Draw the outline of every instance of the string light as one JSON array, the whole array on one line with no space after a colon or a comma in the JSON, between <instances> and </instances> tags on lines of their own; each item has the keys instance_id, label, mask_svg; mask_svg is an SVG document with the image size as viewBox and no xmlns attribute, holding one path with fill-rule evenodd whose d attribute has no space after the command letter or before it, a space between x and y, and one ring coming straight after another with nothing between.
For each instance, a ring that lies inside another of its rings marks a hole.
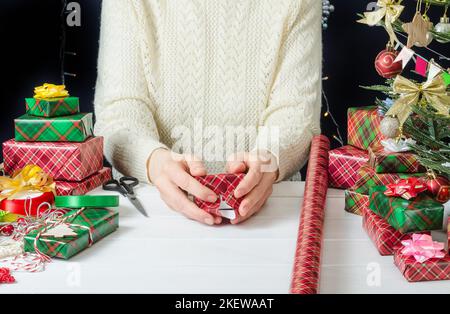
<instances>
[{"instance_id":1,"label":"string light","mask_svg":"<svg viewBox=\"0 0 450 314\"><path fill-rule=\"evenodd\" d=\"M330 109L328 98L324 90L322 88L322 95L324 100L325 108L326 109L324 115L325 118L330 118L336 129L336 133L332 136L334 140L335 140L340 143L341 146L345 145L344 144L343 138L340 131L340 126L337 122Z\"/></svg>"}]
</instances>

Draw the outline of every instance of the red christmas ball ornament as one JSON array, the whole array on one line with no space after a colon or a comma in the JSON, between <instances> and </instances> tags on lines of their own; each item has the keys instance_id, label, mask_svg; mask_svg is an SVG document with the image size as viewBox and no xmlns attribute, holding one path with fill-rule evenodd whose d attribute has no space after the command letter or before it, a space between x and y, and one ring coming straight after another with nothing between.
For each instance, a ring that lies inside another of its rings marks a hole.
<instances>
[{"instance_id":1,"label":"red christmas ball ornament","mask_svg":"<svg viewBox=\"0 0 450 314\"><path fill-rule=\"evenodd\" d=\"M378 54L375 60L375 66L376 70L380 76L387 79L395 77L403 71L402 61L394 62L398 55L398 52L391 48L387 48Z\"/></svg>"},{"instance_id":2,"label":"red christmas ball ornament","mask_svg":"<svg viewBox=\"0 0 450 314\"><path fill-rule=\"evenodd\" d=\"M11 236L13 234L14 230L14 226L12 224L8 224L6 225L0 225L0 235L3 236Z\"/></svg>"},{"instance_id":3,"label":"red christmas ball ornament","mask_svg":"<svg viewBox=\"0 0 450 314\"><path fill-rule=\"evenodd\" d=\"M445 203L450 200L450 180L445 177L441 176L430 176L426 181L426 185L428 190L436 200L442 203Z\"/></svg>"}]
</instances>

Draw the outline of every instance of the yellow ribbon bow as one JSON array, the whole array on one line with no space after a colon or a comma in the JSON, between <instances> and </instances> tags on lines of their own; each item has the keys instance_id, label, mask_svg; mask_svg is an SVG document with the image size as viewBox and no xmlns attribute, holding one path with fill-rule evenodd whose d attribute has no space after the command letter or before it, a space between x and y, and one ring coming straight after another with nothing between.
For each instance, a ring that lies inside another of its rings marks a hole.
<instances>
[{"instance_id":1,"label":"yellow ribbon bow","mask_svg":"<svg viewBox=\"0 0 450 314\"><path fill-rule=\"evenodd\" d=\"M35 93L34 98L36 99L40 99L59 98L68 97L69 95L68 91L65 89L65 85L57 85L46 83L41 86L35 87L34 92Z\"/></svg>"},{"instance_id":2,"label":"yellow ribbon bow","mask_svg":"<svg viewBox=\"0 0 450 314\"><path fill-rule=\"evenodd\" d=\"M378 0L377 2L378 10L364 13L364 18L357 21L360 23L366 24L370 26L374 26L381 22L385 17L385 26L388 33L390 37L390 42L393 46L397 39L392 25L399 17L404 9L404 6L400 3L404 0Z\"/></svg>"},{"instance_id":3,"label":"yellow ribbon bow","mask_svg":"<svg viewBox=\"0 0 450 314\"><path fill-rule=\"evenodd\" d=\"M401 95L399 98L385 115L396 116L402 126L411 114L412 112L412 106L418 103L422 97L440 114L447 116L449 116L450 102L450 97L446 92L446 86L442 76L437 76L432 80L423 84L416 84L400 75L398 75L394 82L393 87L394 92Z\"/></svg>"},{"instance_id":4,"label":"yellow ribbon bow","mask_svg":"<svg viewBox=\"0 0 450 314\"><path fill-rule=\"evenodd\" d=\"M33 165L28 165L22 169L15 171L11 178L3 176L0 176L0 201L4 199L14 199L14 196L20 192L26 191L30 191L51 192L55 194L55 184L52 177L46 174L40 167Z\"/></svg>"}]
</instances>

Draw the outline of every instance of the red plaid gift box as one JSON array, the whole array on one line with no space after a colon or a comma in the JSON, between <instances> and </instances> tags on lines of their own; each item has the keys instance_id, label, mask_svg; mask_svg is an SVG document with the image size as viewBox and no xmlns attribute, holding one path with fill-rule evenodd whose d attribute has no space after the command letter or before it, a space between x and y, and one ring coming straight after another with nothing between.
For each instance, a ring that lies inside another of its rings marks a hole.
<instances>
[{"instance_id":1,"label":"red plaid gift box","mask_svg":"<svg viewBox=\"0 0 450 314\"><path fill-rule=\"evenodd\" d=\"M351 189L347 189L349 190L345 190L345 211L357 215L362 215L364 210L369 207L369 196L364 194L358 193Z\"/></svg>"},{"instance_id":2,"label":"red plaid gift box","mask_svg":"<svg viewBox=\"0 0 450 314\"><path fill-rule=\"evenodd\" d=\"M219 196L215 203L206 202L197 198L194 198L195 204L200 208L215 216L220 216L231 219L235 219L239 214L238 212L242 199L238 199L234 197L234 191L245 176L244 174L232 175L234 174L220 174L216 175L210 175L196 178L200 183L210 189Z\"/></svg>"},{"instance_id":3,"label":"red plaid gift box","mask_svg":"<svg viewBox=\"0 0 450 314\"><path fill-rule=\"evenodd\" d=\"M397 153L391 152L386 152L383 146L369 147L369 162L370 166L374 169L376 173L419 173L427 171L420 163L416 155L410 152L401 152Z\"/></svg>"},{"instance_id":4,"label":"red plaid gift box","mask_svg":"<svg viewBox=\"0 0 450 314\"><path fill-rule=\"evenodd\" d=\"M387 221L373 212L367 207L362 210L363 216L363 227L382 256L386 256L393 255L398 248L402 246L401 243L402 240L409 239L411 236L407 234L402 234L398 231L391 227ZM425 234L429 234L429 232L422 232Z\"/></svg>"},{"instance_id":5,"label":"red plaid gift box","mask_svg":"<svg viewBox=\"0 0 450 314\"><path fill-rule=\"evenodd\" d=\"M6 173L11 174L17 169L23 168L29 164L33 164L42 168L44 172L50 175L56 180L77 181L81 181L102 169L103 165L103 137L93 137L82 143L68 142L17 142L11 139L3 144L4 168Z\"/></svg>"},{"instance_id":6,"label":"red plaid gift box","mask_svg":"<svg viewBox=\"0 0 450 314\"><path fill-rule=\"evenodd\" d=\"M329 152L329 164L328 168L331 187L345 189L353 187L360 177L358 170L368 162L368 152L351 146L344 146L337 149L335 149Z\"/></svg>"},{"instance_id":7,"label":"red plaid gift box","mask_svg":"<svg viewBox=\"0 0 450 314\"><path fill-rule=\"evenodd\" d=\"M443 280L450 280L450 256L448 255L441 259L434 258L426 261L422 263L418 262L413 256L406 256L401 253L402 249L401 247L395 251L394 257L394 261L395 265L399 268L404 277L410 282L432 281Z\"/></svg>"},{"instance_id":8,"label":"red plaid gift box","mask_svg":"<svg viewBox=\"0 0 450 314\"><path fill-rule=\"evenodd\" d=\"M380 130L381 118L378 113L377 107L372 106L370 107L366 107L348 108L348 144L364 150L368 149L369 147L380 143L383 138Z\"/></svg>"},{"instance_id":9,"label":"red plaid gift box","mask_svg":"<svg viewBox=\"0 0 450 314\"><path fill-rule=\"evenodd\" d=\"M56 193L58 196L77 195L83 195L101 186L112 178L111 169L106 167L98 172L79 182L73 182L56 180Z\"/></svg>"},{"instance_id":10,"label":"red plaid gift box","mask_svg":"<svg viewBox=\"0 0 450 314\"><path fill-rule=\"evenodd\" d=\"M371 187L378 186L385 186L389 184L393 184L402 179L407 179L411 177L425 177L427 174L420 173L416 174L396 173L384 173L380 174L376 173L374 169L368 165L364 165L366 166L361 167L358 172L361 177L354 185L354 190L359 193L368 195Z\"/></svg>"}]
</instances>

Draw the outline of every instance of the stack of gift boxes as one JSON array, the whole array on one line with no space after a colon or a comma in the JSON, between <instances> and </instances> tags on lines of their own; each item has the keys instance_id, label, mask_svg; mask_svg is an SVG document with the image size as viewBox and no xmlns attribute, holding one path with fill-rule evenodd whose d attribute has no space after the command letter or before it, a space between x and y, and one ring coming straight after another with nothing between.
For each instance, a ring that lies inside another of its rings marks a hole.
<instances>
[{"instance_id":1,"label":"stack of gift boxes","mask_svg":"<svg viewBox=\"0 0 450 314\"><path fill-rule=\"evenodd\" d=\"M394 255L394 261L408 281L441 280L450 279L450 258L448 254L441 258L430 258L420 262L416 258L418 253L406 253L405 243L433 243L429 231L436 230L442 230L444 223L444 206L426 193L422 179L426 176L426 171L420 164L416 156L411 152L388 152L383 145L383 138L380 128L382 117L379 113L377 107L362 107L348 109L348 145L331 151L329 157L329 171L331 187L345 189L345 210L350 213L362 216L363 227L375 245L381 255ZM419 193L410 197L408 188L419 189ZM412 240L413 235L417 237L425 237L415 242ZM444 227L446 231L449 223L446 221ZM431 256L430 251L424 254ZM420 245L412 246L417 249Z\"/></svg>"},{"instance_id":2,"label":"stack of gift boxes","mask_svg":"<svg viewBox=\"0 0 450 314\"><path fill-rule=\"evenodd\" d=\"M111 178L111 169L103 166L103 138L93 136L93 113L79 113L79 98L70 96L63 86L57 86L50 84L45 84L35 89L35 98L26 98L26 114L15 120L15 138L3 143L4 172L9 174L30 164L37 165L56 181L56 195L83 195L101 185Z\"/></svg>"}]
</instances>

